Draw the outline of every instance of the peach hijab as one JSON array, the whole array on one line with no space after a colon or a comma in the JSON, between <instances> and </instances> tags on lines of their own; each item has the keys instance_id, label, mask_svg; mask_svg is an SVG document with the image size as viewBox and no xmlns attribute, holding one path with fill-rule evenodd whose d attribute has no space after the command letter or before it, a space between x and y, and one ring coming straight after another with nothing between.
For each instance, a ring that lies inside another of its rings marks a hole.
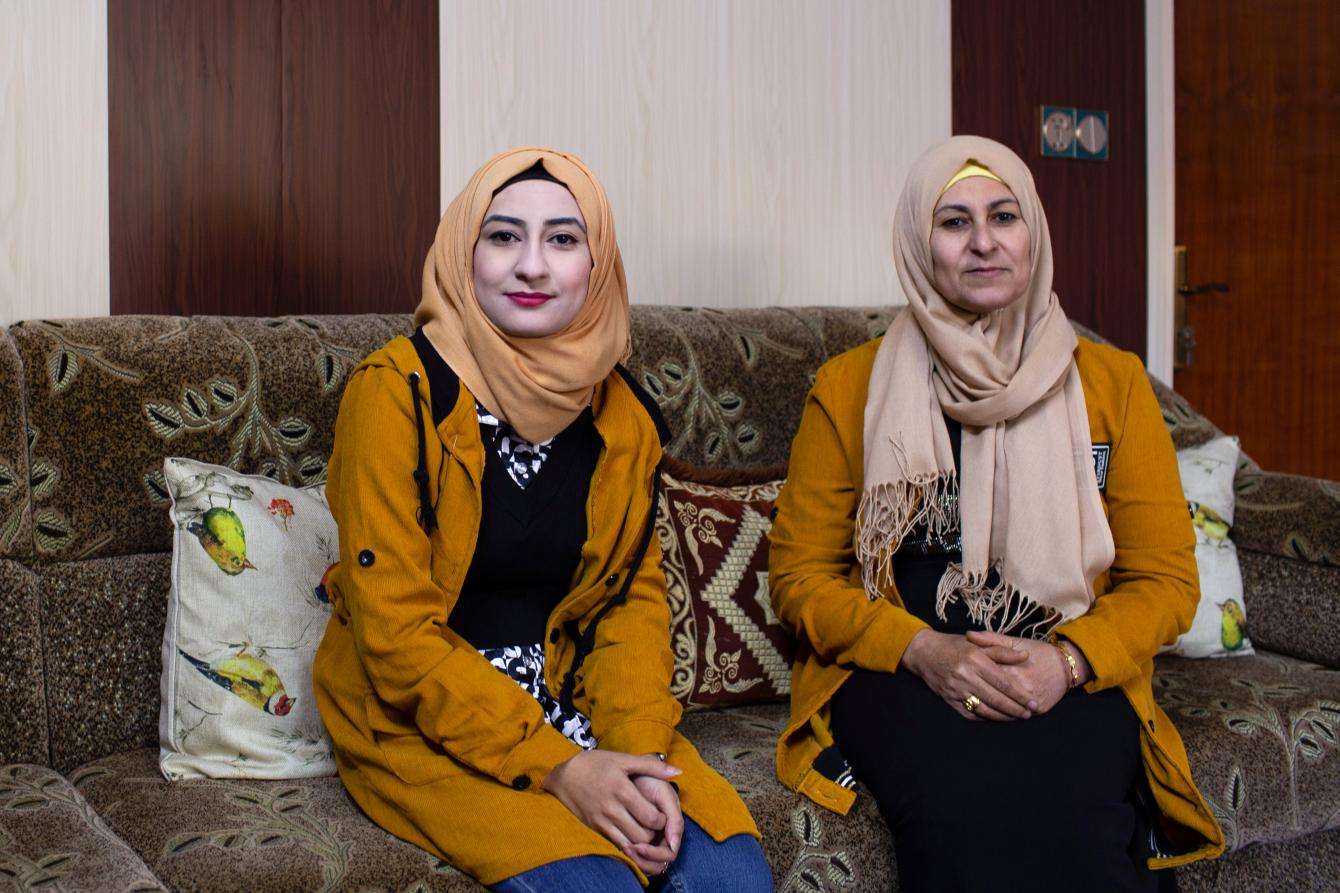
<instances>
[{"instance_id":1,"label":"peach hijab","mask_svg":"<svg viewBox=\"0 0 1340 893\"><path fill-rule=\"evenodd\" d=\"M856 522L855 546L868 596L875 599L892 580L892 558L903 538L919 522L940 536L961 527L962 561L950 564L937 589L937 611L943 619L947 604L962 599L972 619L995 632L1037 635L1090 610L1094 579L1111 565L1115 552L1094 472L1085 399L1074 357L1077 339L1052 289L1053 266L1048 226L1029 170L1013 151L989 139L958 135L928 151L912 166L894 218L894 256L899 285L909 308L896 317L879 348L871 375L864 419L864 488ZM951 180L970 162L987 169L1014 193L1031 237L1032 275L1025 294L1009 306L979 317L945 301L935 288L929 240L935 206ZM962 423L961 469L956 469L944 415Z\"/></svg>"},{"instance_id":2,"label":"peach hijab","mask_svg":"<svg viewBox=\"0 0 1340 893\"><path fill-rule=\"evenodd\" d=\"M525 147L502 152L481 166L443 215L424 267L422 297L414 315L415 325L423 325L426 336L479 402L530 442L541 443L565 429L591 401L595 388L630 351L630 316L626 282L608 199L594 175L576 156L547 148ZM481 310L473 290L473 252L494 192L509 179L538 162L573 194L585 222L593 265L585 301L572 322L558 333L538 338L510 336L496 327Z\"/></svg>"}]
</instances>

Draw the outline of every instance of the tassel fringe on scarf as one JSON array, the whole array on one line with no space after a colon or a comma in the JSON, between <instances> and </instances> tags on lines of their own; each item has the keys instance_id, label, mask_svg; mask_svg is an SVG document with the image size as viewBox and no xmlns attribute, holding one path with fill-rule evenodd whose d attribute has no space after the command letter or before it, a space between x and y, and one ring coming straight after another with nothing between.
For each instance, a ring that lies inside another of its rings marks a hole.
<instances>
[{"instance_id":1,"label":"tassel fringe on scarf","mask_svg":"<svg viewBox=\"0 0 1340 893\"><path fill-rule=\"evenodd\" d=\"M859 505L855 530L859 531L855 547L863 573L863 587L871 601L882 597L882 590L893 586L893 558L906 535L922 524L930 538L944 537L959 528L957 476L952 474L940 474L916 481L901 480L866 489ZM947 620L947 606L957 600L963 601L970 619L989 631L1040 640L1062 619L1060 613L1035 601L1003 579L998 565L993 569L998 582L988 587L991 572L967 574L959 561L949 564L936 589L936 613L941 620Z\"/></svg>"}]
</instances>

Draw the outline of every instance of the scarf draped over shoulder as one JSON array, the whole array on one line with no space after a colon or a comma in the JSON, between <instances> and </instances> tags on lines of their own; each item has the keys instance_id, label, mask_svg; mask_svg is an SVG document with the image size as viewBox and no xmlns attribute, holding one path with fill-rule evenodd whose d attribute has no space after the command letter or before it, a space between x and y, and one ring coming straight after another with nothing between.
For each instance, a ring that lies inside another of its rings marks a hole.
<instances>
[{"instance_id":1,"label":"scarf draped over shoulder","mask_svg":"<svg viewBox=\"0 0 1340 893\"><path fill-rule=\"evenodd\" d=\"M961 527L962 559L949 565L937 589L937 611L944 619L946 605L962 600L972 620L995 632L1036 635L1090 610L1095 578L1110 566L1115 552L1095 476L1084 395L1073 355L1078 341L1052 289L1052 253L1047 223L1029 170L1010 149L981 137L957 136L927 152L911 169L894 218L894 255L898 283L909 309L896 316L876 354L864 416L864 484L855 529L855 548L867 594L876 599L892 585L892 559L904 537L919 523L940 536ZM1014 193L1030 235L1032 272L1025 294L1008 306L984 315L968 313L945 300L935 289L929 240L935 206L947 183L970 162L987 169ZM962 423L961 468L956 470L945 415Z\"/></svg>"}]
</instances>

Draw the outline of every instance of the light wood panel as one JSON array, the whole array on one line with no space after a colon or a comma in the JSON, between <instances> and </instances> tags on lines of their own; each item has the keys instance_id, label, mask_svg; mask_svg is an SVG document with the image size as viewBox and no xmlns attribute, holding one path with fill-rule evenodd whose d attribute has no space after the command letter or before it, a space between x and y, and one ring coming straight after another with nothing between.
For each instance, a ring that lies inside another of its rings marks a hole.
<instances>
[{"instance_id":1,"label":"light wood panel","mask_svg":"<svg viewBox=\"0 0 1340 893\"><path fill-rule=\"evenodd\" d=\"M0 4L0 325L27 318L101 315L108 313L108 192L106 0L3 0Z\"/></svg>"},{"instance_id":2,"label":"light wood panel","mask_svg":"<svg viewBox=\"0 0 1340 893\"><path fill-rule=\"evenodd\" d=\"M950 135L949 4L944 0L817 2L813 0L678 0L674 2L583 0L564 2L441 0L442 204L444 208L481 162L509 146L538 143L577 152L597 173L611 197L634 302L726 306L888 303L894 299L890 217L907 167L929 145Z\"/></svg>"}]
</instances>

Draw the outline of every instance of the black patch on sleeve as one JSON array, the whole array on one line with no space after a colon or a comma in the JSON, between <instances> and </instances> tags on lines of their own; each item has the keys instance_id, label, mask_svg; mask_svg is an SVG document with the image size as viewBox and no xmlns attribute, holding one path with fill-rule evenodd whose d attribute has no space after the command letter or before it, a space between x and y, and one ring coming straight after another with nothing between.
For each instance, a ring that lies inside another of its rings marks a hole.
<instances>
[{"instance_id":1,"label":"black patch on sleeve","mask_svg":"<svg viewBox=\"0 0 1340 893\"><path fill-rule=\"evenodd\" d=\"M1092 443L1092 454L1096 479L1100 492L1105 492L1111 456L1111 443Z\"/></svg>"},{"instance_id":2,"label":"black patch on sleeve","mask_svg":"<svg viewBox=\"0 0 1340 893\"><path fill-rule=\"evenodd\" d=\"M417 327L410 339L427 374L430 392L432 417L435 429L447 417L457 402L460 386L458 377L433 346L424 333L422 327Z\"/></svg>"},{"instance_id":3,"label":"black patch on sleeve","mask_svg":"<svg viewBox=\"0 0 1340 893\"><path fill-rule=\"evenodd\" d=\"M637 382L629 371L621 364L616 364L615 368L621 376L652 419L657 431L661 446L666 446L671 438L671 431L655 399Z\"/></svg>"}]
</instances>

